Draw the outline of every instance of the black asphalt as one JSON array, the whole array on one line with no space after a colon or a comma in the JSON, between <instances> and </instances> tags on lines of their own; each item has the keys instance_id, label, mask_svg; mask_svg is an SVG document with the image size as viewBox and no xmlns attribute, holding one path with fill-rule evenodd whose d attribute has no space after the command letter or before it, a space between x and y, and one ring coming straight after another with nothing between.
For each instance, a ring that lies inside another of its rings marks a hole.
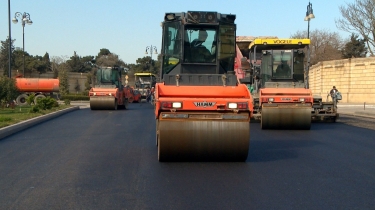
<instances>
[{"instance_id":1,"label":"black asphalt","mask_svg":"<svg viewBox=\"0 0 375 210\"><path fill-rule=\"evenodd\" d=\"M0 140L0 209L375 209L375 130L352 126L344 121L335 123L314 123L310 131L272 130L261 130L259 123L251 123L251 140L249 157L245 163L191 162L159 163L157 159L157 148L155 144L155 125L153 108L150 104L130 104L129 110L105 111L78 110L50 120Z\"/></svg>"}]
</instances>

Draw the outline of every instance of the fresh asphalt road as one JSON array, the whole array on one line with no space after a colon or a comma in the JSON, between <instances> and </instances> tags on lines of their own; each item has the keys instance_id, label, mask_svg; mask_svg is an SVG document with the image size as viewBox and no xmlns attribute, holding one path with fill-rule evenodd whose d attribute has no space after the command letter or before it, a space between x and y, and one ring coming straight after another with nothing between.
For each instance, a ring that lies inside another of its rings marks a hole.
<instances>
[{"instance_id":1,"label":"fresh asphalt road","mask_svg":"<svg viewBox=\"0 0 375 210\"><path fill-rule=\"evenodd\" d=\"M314 123L310 131L272 130L261 130L259 123L251 123L251 140L249 157L245 163L232 162L186 162L160 163L157 159L157 148L155 144L155 127L153 108L150 104L130 104L129 110L105 111L93 111L86 109L71 112L0 140L0 209L268 209L373 209L375 205L375 130L370 128L360 128L357 123L360 119L342 117L337 123ZM371 120L361 124L370 124Z\"/></svg>"}]
</instances>

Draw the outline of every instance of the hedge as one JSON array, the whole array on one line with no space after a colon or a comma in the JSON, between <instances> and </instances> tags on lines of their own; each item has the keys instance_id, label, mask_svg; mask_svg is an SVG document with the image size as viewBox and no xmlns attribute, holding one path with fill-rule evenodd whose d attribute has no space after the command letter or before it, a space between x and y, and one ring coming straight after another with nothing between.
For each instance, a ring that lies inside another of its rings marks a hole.
<instances>
[{"instance_id":1,"label":"hedge","mask_svg":"<svg viewBox=\"0 0 375 210\"><path fill-rule=\"evenodd\" d=\"M62 100L63 101L67 99L71 101L88 101L90 100L89 96L81 95L62 95L60 96L60 100Z\"/></svg>"}]
</instances>

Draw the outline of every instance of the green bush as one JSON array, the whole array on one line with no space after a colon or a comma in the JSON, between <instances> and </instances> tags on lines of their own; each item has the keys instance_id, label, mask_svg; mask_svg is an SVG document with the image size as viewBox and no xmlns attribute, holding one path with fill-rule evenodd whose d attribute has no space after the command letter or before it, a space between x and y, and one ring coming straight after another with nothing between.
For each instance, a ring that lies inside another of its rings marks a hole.
<instances>
[{"instance_id":1,"label":"green bush","mask_svg":"<svg viewBox=\"0 0 375 210\"><path fill-rule=\"evenodd\" d=\"M90 99L88 95L62 95L60 99L65 101L67 99L71 101L89 101L89 99Z\"/></svg>"},{"instance_id":2,"label":"green bush","mask_svg":"<svg viewBox=\"0 0 375 210\"><path fill-rule=\"evenodd\" d=\"M34 102L35 98L35 94L34 93L30 94L26 99L26 102L28 105L35 104Z\"/></svg>"},{"instance_id":3,"label":"green bush","mask_svg":"<svg viewBox=\"0 0 375 210\"><path fill-rule=\"evenodd\" d=\"M70 105L70 100L69 99L65 99L64 102L65 105Z\"/></svg>"},{"instance_id":4,"label":"green bush","mask_svg":"<svg viewBox=\"0 0 375 210\"><path fill-rule=\"evenodd\" d=\"M39 106L37 105L33 105L35 106L32 106L29 112L32 113L36 113L40 111Z\"/></svg>"},{"instance_id":5,"label":"green bush","mask_svg":"<svg viewBox=\"0 0 375 210\"><path fill-rule=\"evenodd\" d=\"M44 98L42 98L37 100L37 105L40 109L44 110L51 109L54 107L57 107L58 105L57 101L54 98L48 97Z\"/></svg>"}]
</instances>

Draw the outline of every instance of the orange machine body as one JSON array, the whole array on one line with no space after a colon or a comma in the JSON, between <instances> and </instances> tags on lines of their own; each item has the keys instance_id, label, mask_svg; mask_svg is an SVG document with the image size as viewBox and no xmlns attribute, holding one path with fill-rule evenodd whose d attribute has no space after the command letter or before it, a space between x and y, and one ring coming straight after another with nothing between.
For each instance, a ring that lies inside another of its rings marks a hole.
<instances>
[{"instance_id":1,"label":"orange machine body","mask_svg":"<svg viewBox=\"0 0 375 210\"><path fill-rule=\"evenodd\" d=\"M313 101L313 97L312 93L310 89L300 88L263 88L259 90L259 99L260 103L266 103L270 102L277 103L286 103L290 104L299 103L307 103L312 105Z\"/></svg>"},{"instance_id":2,"label":"orange machine body","mask_svg":"<svg viewBox=\"0 0 375 210\"><path fill-rule=\"evenodd\" d=\"M129 97L129 92L127 88L123 88L123 90L122 91L117 88L112 88L98 87L94 87L90 89L89 93L89 97L102 97L115 98L118 105L124 105L125 101L125 99Z\"/></svg>"},{"instance_id":3,"label":"orange machine body","mask_svg":"<svg viewBox=\"0 0 375 210\"><path fill-rule=\"evenodd\" d=\"M31 78L16 78L16 85L19 91L22 92L58 92L59 90L59 80L57 79L51 79Z\"/></svg>"},{"instance_id":4,"label":"orange machine body","mask_svg":"<svg viewBox=\"0 0 375 210\"><path fill-rule=\"evenodd\" d=\"M251 117L253 108L252 97L246 85L240 84L237 86L168 86L161 83L156 83L155 92L155 115L158 119L160 112L168 110L172 111L176 111L176 109L168 106L173 103L177 102L182 104L178 111L189 111L226 112L232 112L236 113L241 112L249 112ZM237 108L233 109L229 107L229 103L236 103L238 104Z\"/></svg>"}]
</instances>

